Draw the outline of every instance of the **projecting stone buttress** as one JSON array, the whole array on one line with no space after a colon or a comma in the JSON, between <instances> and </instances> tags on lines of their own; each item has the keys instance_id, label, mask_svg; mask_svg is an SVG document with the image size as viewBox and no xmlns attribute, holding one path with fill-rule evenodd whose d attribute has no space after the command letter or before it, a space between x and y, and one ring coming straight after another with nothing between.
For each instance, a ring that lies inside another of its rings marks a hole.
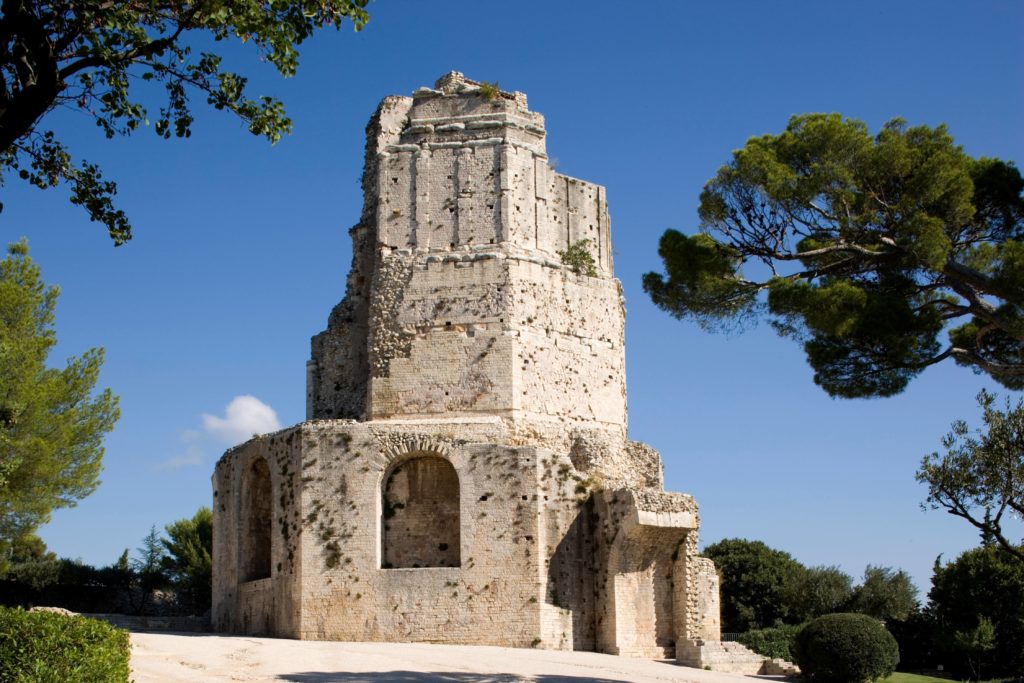
<instances>
[{"instance_id":1,"label":"projecting stone buttress","mask_svg":"<svg viewBox=\"0 0 1024 683\"><path fill-rule=\"evenodd\" d=\"M543 116L528 109L525 94L503 92L453 72L411 96L384 98L367 127L363 215L352 230L353 258L345 297L330 314L327 329L314 337L307 372L307 422L229 449L215 471L214 623L217 630L313 639L440 642L591 650L645 657L673 656L698 665L702 643L719 640L717 575L710 561L697 556L698 509L691 496L663 491L661 458L651 447L627 439L624 361L624 304L614 272L605 188L556 173L548 163Z\"/></svg>"}]
</instances>

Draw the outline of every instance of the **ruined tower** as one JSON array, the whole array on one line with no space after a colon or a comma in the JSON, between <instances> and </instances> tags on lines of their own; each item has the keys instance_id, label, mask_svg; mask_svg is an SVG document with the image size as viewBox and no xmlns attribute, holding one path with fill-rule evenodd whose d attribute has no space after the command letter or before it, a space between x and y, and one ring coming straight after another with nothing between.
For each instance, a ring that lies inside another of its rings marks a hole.
<instances>
[{"instance_id":1,"label":"ruined tower","mask_svg":"<svg viewBox=\"0 0 1024 683\"><path fill-rule=\"evenodd\" d=\"M307 372L307 422L230 449L215 471L214 625L220 630L314 639L441 642L593 650L698 663L701 643L719 640L717 578L711 562L696 555L698 512L691 496L663 491L661 460L653 448L627 439L622 294L613 272L609 215L604 188L554 172L547 160L543 116L528 109L525 94L503 92L453 72L409 97L385 97L367 127L363 215L352 230L353 260L345 297L330 314L327 329L314 337Z\"/></svg>"}]
</instances>

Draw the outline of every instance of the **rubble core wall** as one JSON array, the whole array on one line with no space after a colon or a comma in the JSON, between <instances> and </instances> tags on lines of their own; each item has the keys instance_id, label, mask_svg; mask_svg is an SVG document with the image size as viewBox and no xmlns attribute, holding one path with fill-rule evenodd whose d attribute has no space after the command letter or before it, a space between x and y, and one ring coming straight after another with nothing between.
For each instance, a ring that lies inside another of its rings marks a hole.
<instances>
[{"instance_id":1,"label":"rubble core wall","mask_svg":"<svg viewBox=\"0 0 1024 683\"><path fill-rule=\"evenodd\" d=\"M362 181L364 201L360 222L349 231L352 241L352 261L347 280L345 297L331 312L326 330L311 339L311 359L307 366L307 419L364 419L366 404L366 387L369 377L367 354L368 323L371 281L376 268L377 238L376 219L378 212L379 194L377 190L378 157L386 146L396 142L405 123L413 99L393 96L383 99L367 125L364 170Z\"/></svg>"}]
</instances>

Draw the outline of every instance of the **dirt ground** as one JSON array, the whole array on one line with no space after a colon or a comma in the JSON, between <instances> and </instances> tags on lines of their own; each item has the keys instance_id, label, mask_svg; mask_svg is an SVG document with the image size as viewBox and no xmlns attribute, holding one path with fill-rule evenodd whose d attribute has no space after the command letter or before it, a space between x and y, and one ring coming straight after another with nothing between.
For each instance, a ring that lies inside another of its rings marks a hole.
<instances>
[{"instance_id":1,"label":"dirt ground","mask_svg":"<svg viewBox=\"0 0 1024 683\"><path fill-rule=\"evenodd\" d=\"M284 681L300 683L423 683L441 681L460 683L510 683L528 680L537 683L609 683L632 682L752 683L750 677L687 668L670 663L591 653L448 645L321 642L195 634L132 633L132 666L135 683L217 683L231 681Z\"/></svg>"}]
</instances>

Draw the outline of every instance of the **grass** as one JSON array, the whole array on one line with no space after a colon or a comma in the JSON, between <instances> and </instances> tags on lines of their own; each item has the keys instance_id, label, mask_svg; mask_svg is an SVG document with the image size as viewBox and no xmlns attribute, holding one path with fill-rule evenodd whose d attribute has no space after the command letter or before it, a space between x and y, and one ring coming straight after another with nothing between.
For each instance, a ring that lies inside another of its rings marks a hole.
<instances>
[{"instance_id":1,"label":"grass","mask_svg":"<svg viewBox=\"0 0 1024 683\"><path fill-rule=\"evenodd\" d=\"M950 683L950 679L900 672L897 672L886 678L880 680L878 683Z\"/></svg>"},{"instance_id":2,"label":"grass","mask_svg":"<svg viewBox=\"0 0 1024 683\"><path fill-rule=\"evenodd\" d=\"M886 678L880 680L876 683L956 683L956 679L942 678L901 672L897 672ZM980 681L975 683L998 683L1005 678L998 678L987 681Z\"/></svg>"}]
</instances>

